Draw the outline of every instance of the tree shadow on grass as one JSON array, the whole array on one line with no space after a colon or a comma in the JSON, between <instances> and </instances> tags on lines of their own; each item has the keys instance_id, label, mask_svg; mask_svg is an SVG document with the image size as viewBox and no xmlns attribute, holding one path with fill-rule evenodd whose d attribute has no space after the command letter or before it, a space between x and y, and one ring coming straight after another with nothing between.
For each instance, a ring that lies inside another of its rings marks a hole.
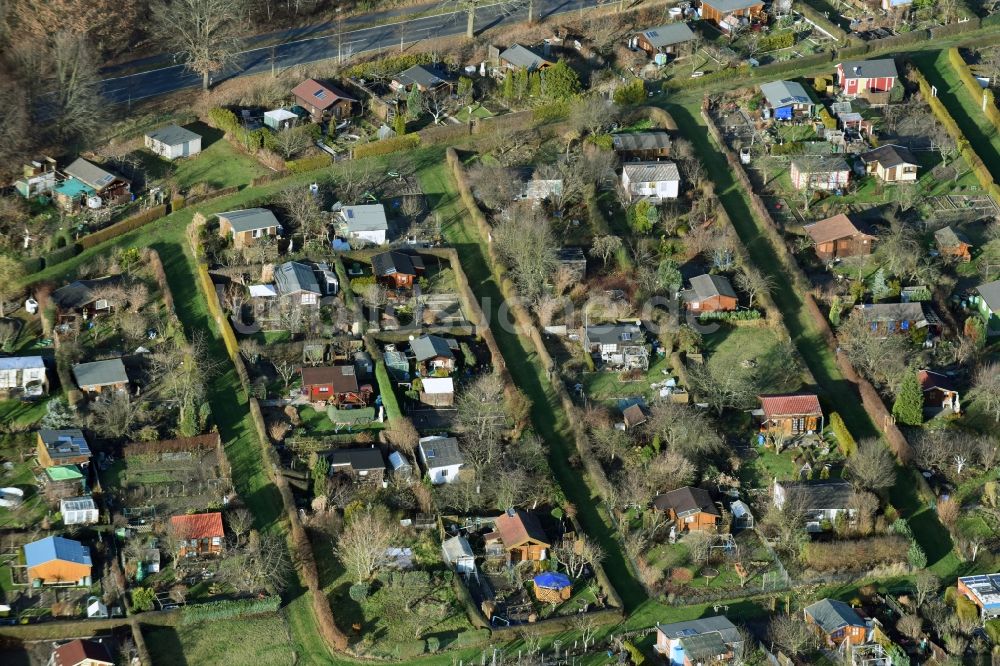
<instances>
[{"instance_id":1,"label":"tree shadow on grass","mask_svg":"<svg viewBox=\"0 0 1000 666\"><path fill-rule=\"evenodd\" d=\"M184 654L183 646L176 629L168 626L160 626L143 632L147 646L151 654L155 656L158 663L170 664L178 666L186 666L188 663Z\"/></svg>"}]
</instances>

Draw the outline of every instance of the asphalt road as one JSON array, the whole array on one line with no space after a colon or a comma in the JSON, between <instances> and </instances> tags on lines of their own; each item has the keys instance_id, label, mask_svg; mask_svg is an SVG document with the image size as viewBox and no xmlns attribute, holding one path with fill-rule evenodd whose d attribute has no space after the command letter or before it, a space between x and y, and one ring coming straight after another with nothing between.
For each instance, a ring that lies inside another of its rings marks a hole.
<instances>
[{"instance_id":1,"label":"asphalt road","mask_svg":"<svg viewBox=\"0 0 1000 666\"><path fill-rule=\"evenodd\" d=\"M345 30L339 38L337 34L313 37L303 35L336 28L327 24L291 29L278 34L287 40L277 45L250 49L239 54L233 67L212 77L215 83L236 76L266 72L337 57L339 41L342 56L374 51L398 52L401 43L408 44L434 38L465 34L467 14L461 11L438 15L392 22L372 27L349 30L349 20L345 19ZM112 103L127 103L202 85L201 76L188 70L182 65L174 65L143 72L104 79L102 83L102 94ZM512 12L504 3L481 6L477 10L475 28L477 33L502 24L510 24L525 20L527 16L527 5ZM548 17L610 3L617 0L535 0L535 20L543 20ZM356 23L371 23L374 15L365 15L349 19ZM257 36L257 40L273 40L274 34Z\"/></svg>"}]
</instances>

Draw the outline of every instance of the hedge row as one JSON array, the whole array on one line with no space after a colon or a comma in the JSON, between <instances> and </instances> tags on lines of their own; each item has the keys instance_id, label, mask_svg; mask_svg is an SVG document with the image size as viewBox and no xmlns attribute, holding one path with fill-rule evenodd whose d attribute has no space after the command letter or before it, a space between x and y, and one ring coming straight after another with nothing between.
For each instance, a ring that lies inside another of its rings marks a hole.
<instances>
[{"instance_id":1,"label":"hedge row","mask_svg":"<svg viewBox=\"0 0 1000 666\"><path fill-rule=\"evenodd\" d=\"M795 8L810 21L818 26L824 31L832 35L840 43L848 43L848 34L841 28L832 22L824 15L808 4L804 2L797 2Z\"/></svg>"},{"instance_id":2,"label":"hedge row","mask_svg":"<svg viewBox=\"0 0 1000 666\"><path fill-rule=\"evenodd\" d=\"M962 131L939 98L932 94L931 86L919 68L914 67L913 71L923 98L929 105L933 114L945 128L955 141L959 151L970 167L983 189L995 198L1000 198L1000 189L995 182L991 173L982 160L972 147Z\"/></svg>"},{"instance_id":3,"label":"hedge row","mask_svg":"<svg viewBox=\"0 0 1000 666\"><path fill-rule=\"evenodd\" d=\"M204 621L211 621L277 612L281 603L281 598L277 594L258 599L228 600L183 606L181 613L181 623L186 625Z\"/></svg>"},{"instance_id":4,"label":"hedge row","mask_svg":"<svg viewBox=\"0 0 1000 666\"><path fill-rule=\"evenodd\" d=\"M835 412L830 415L830 425L838 444L838 448L845 457L851 457L857 450L857 446L856 442L839 413Z\"/></svg>"},{"instance_id":5,"label":"hedge row","mask_svg":"<svg viewBox=\"0 0 1000 666\"><path fill-rule=\"evenodd\" d=\"M420 146L421 140L419 134L409 134L405 135L393 137L360 145L353 149L352 156L355 159L385 155L405 150L414 149Z\"/></svg>"},{"instance_id":6,"label":"hedge row","mask_svg":"<svg viewBox=\"0 0 1000 666\"><path fill-rule=\"evenodd\" d=\"M737 311L709 311L700 313L697 318L701 321L749 321L761 319L762 313L757 310L739 310Z\"/></svg>"},{"instance_id":7,"label":"hedge row","mask_svg":"<svg viewBox=\"0 0 1000 666\"><path fill-rule=\"evenodd\" d=\"M983 89L956 47L952 47L948 51L949 62L956 71L975 103L982 105L982 100L985 95L985 108L983 112L993 125L995 130L1000 132L1000 111L997 107L993 91L988 88Z\"/></svg>"},{"instance_id":8,"label":"hedge row","mask_svg":"<svg viewBox=\"0 0 1000 666\"><path fill-rule=\"evenodd\" d=\"M287 170L294 174L298 174L323 168L328 167L332 164L332 159L327 153L312 156L292 161L287 161L285 164ZM282 174L275 174L279 178Z\"/></svg>"},{"instance_id":9,"label":"hedge row","mask_svg":"<svg viewBox=\"0 0 1000 666\"><path fill-rule=\"evenodd\" d=\"M382 403L385 408L387 418L391 422L402 417L401 409L394 391L391 379L388 375L387 369L383 360L379 360L376 364L376 379L379 386L379 392L382 399Z\"/></svg>"},{"instance_id":10,"label":"hedge row","mask_svg":"<svg viewBox=\"0 0 1000 666\"><path fill-rule=\"evenodd\" d=\"M149 208L123 220L81 238L78 242L82 249L88 249L109 239L115 238L163 217L167 214L167 207L164 203Z\"/></svg>"},{"instance_id":11,"label":"hedge row","mask_svg":"<svg viewBox=\"0 0 1000 666\"><path fill-rule=\"evenodd\" d=\"M803 557L808 567L821 571L867 569L884 564L906 562L910 543L904 536L891 535L852 540L843 540L831 542L813 542L806 544L803 550Z\"/></svg>"}]
</instances>

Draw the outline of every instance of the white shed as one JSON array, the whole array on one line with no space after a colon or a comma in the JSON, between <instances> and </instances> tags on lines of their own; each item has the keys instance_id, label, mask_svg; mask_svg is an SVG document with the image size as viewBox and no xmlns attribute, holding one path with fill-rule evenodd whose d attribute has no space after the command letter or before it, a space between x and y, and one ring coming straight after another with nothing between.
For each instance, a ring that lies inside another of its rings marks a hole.
<instances>
[{"instance_id":1,"label":"white shed","mask_svg":"<svg viewBox=\"0 0 1000 666\"><path fill-rule=\"evenodd\" d=\"M457 438L437 436L422 437L419 441L420 456L432 483L436 485L453 482L458 478L460 470L464 463L464 459L459 448Z\"/></svg>"},{"instance_id":2,"label":"white shed","mask_svg":"<svg viewBox=\"0 0 1000 666\"><path fill-rule=\"evenodd\" d=\"M298 116L294 113L286 109L276 109L264 113L264 123L266 126L276 130L288 129L296 124L298 120Z\"/></svg>"},{"instance_id":3,"label":"white shed","mask_svg":"<svg viewBox=\"0 0 1000 666\"><path fill-rule=\"evenodd\" d=\"M97 523L99 518L99 512L93 499L89 496L62 499L60 503L60 510L65 525L90 524Z\"/></svg>"},{"instance_id":4,"label":"white shed","mask_svg":"<svg viewBox=\"0 0 1000 666\"><path fill-rule=\"evenodd\" d=\"M155 153L169 160L196 155L202 151L202 137L196 133L176 125L169 125L145 134L145 146Z\"/></svg>"},{"instance_id":5,"label":"white shed","mask_svg":"<svg viewBox=\"0 0 1000 666\"><path fill-rule=\"evenodd\" d=\"M445 562L454 567L459 574L474 573L476 568L474 555L470 545L465 537L459 535L446 540L442 543L442 551Z\"/></svg>"}]
</instances>

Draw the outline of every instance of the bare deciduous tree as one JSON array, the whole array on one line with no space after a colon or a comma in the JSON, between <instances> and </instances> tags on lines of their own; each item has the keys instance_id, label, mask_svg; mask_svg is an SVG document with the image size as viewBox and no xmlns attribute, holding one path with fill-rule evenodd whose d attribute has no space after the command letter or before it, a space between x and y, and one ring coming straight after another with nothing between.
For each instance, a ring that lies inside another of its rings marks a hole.
<instances>
[{"instance_id":1,"label":"bare deciduous tree","mask_svg":"<svg viewBox=\"0 0 1000 666\"><path fill-rule=\"evenodd\" d=\"M503 440L503 434L507 427L508 417L504 403L504 383L498 374L490 373L478 378L461 393L457 402L456 421L462 433L462 439L467 454L474 468L481 470L493 464L500 457Z\"/></svg>"},{"instance_id":2,"label":"bare deciduous tree","mask_svg":"<svg viewBox=\"0 0 1000 666\"><path fill-rule=\"evenodd\" d=\"M754 265L747 265L742 267L736 278L737 286L749 296L749 307L753 307L755 298L759 295L769 294L774 285L774 281L772 277L764 273Z\"/></svg>"},{"instance_id":3,"label":"bare deciduous tree","mask_svg":"<svg viewBox=\"0 0 1000 666\"><path fill-rule=\"evenodd\" d=\"M976 372L972 392L974 399L982 403L983 410L992 415L997 423L1000 423L1000 363L995 362L984 365Z\"/></svg>"},{"instance_id":4,"label":"bare deciduous tree","mask_svg":"<svg viewBox=\"0 0 1000 666\"><path fill-rule=\"evenodd\" d=\"M51 38L48 58L49 74L45 83L50 92L46 100L57 137L62 140L88 138L100 129L104 118L106 107L100 93L100 79L95 55L85 36L60 31Z\"/></svg>"},{"instance_id":5,"label":"bare deciduous tree","mask_svg":"<svg viewBox=\"0 0 1000 666\"><path fill-rule=\"evenodd\" d=\"M591 256L599 258L606 264L610 258L618 252L622 246L622 241L620 237L612 235L596 237L592 244L590 251Z\"/></svg>"},{"instance_id":6,"label":"bare deciduous tree","mask_svg":"<svg viewBox=\"0 0 1000 666\"><path fill-rule=\"evenodd\" d=\"M167 48L178 53L188 69L202 76L202 89L208 91L212 81L212 75L221 71L232 63L240 49L240 18L244 16L245 0L160 0L151 6L154 30L159 42Z\"/></svg>"},{"instance_id":7,"label":"bare deciduous tree","mask_svg":"<svg viewBox=\"0 0 1000 666\"><path fill-rule=\"evenodd\" d=\"M812 627L800 618L789 615L783 615L772 618L769 629L770 639L779 646L792 657L797 657L806 653L818 645L818 638Z\"/></svg>"},{"instance_id":8,"label":"bare deciduous tree","mask_svg":"<svg viewBox=\"0 0 1000 666\"><path fill-rule=\"evenodd\" d=\"M914 585L915 599L918 607L923 606L924 602L932 595L936 594L941 584L940 579L931 572L925 569L917 572L914 578Z\"/></svg>"},{"instance_id":9,"label":"bare deciduous tree","mask_svg":"<svg viewBox=\"0 0 1000 666\"><path fill-rule=\"evenodd\" d=\"M879 490L893 486L896 481L896 462L892 454L884 444L874 439L866 439L858 443L858 451L851 456L846 465L851 480L855 485L868 490Z\"/></svg>"},{"instance_id":10,"label":"bare deciduous tree","mask_svg":"<svg viewBox=\"0 0 1000 666\"><path fill-rule=\"evenodd\" d=\"M557 243L548 220L539 209L528 206L515 206L507 210L507 218L494 228L493 236L498 252L509 266L520 295L530 302L536 302L544 292L546 285L555 271L557 265L556 254Z\"/></svg>"},{"instance_id":11,"label":"bare deciduous tree","mask_svg":"<svg viewBox=\"0 0 1000 666\"><path fill-rule=\"evenodd\" d=\"M590 537L583 535L572 541L563 541L554 549L553 556L564 566L571 577L576 578L580 577L587 566L594 567L605 559L605 554L600 545Z\"/></svg>"},{"instance_id":12,"label":"bare deciduous tree","mask_svg":"<svg viewBox=\"0 0 1000 666\"><path fill-rule=\"evenodd\" d=\"M334 551L355 582L367 582L376 572L387 564L388 560L386 552L395 539L396 531L395 525L383 509L368 507L351 516L337 542Z\"/></svg>"},{"instance_id":13,"label":"bare deciduous tree","mask_svg":"<svg viewBox=\"0 0 1000 666\"><path fill-rule=\"evenodd\" d=\"M232 565L227 569L229 582L238 590L245 593L267 592L271 594L278 594L285 589L292 566L286 544L282 538L276 534L264 534L251 529L247 545L240 550L226 555Z\"/></svg>"}]
</instances>

